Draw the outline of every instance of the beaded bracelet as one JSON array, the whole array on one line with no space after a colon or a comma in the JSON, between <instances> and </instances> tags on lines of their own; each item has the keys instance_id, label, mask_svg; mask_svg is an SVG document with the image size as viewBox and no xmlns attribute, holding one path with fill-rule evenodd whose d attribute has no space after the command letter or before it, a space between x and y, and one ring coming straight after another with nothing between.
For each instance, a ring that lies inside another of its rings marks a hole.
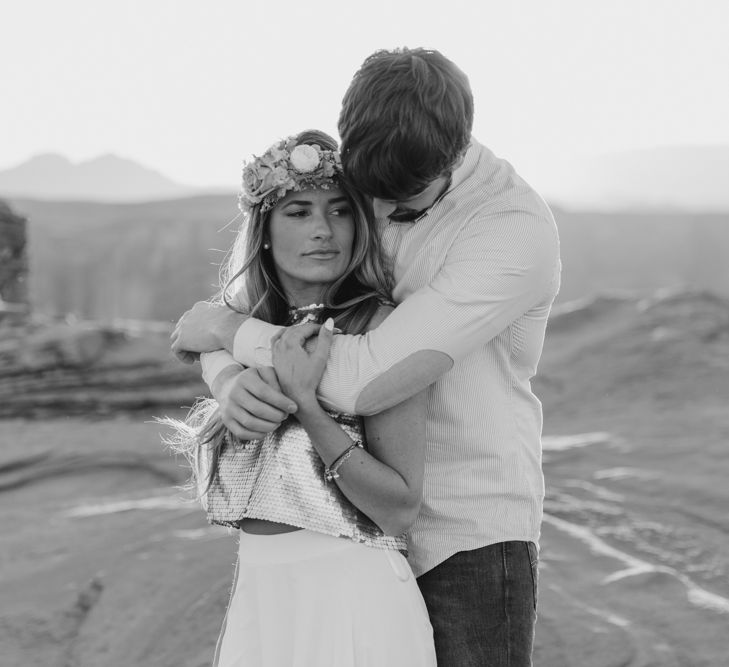
<instances>
[{"instance_id":1,"label":"beaded bracelet","mask_svg":"<svg viewBox=\"0 0 729 667\"><path fill-rule=\"evenodd\" d=\"M327 482L338 479L339 477L338 470L341 466L352 454L356 448L365 448L361 440L356 440L338 457L335 460L330 466L326 466L324 472L324 477Z\"/></svg>"}]
</instances>

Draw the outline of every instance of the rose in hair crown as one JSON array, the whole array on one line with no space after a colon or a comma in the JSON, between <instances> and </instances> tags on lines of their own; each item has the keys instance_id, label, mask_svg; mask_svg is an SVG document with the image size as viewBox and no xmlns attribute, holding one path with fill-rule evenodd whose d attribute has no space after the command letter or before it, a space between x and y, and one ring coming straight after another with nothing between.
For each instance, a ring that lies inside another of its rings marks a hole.
<instances>
[{"instance_id":1,"label":"rose in hair crown","mask_svg":"<svg viewBox=\"0 0 729 667\"><path fill-rule=\"evenodd\" d=\"M320 163L321 159L320 154L313 145L302 144L295 147L291 153L290 158L291 165L300 173L310 173L316 170Z\"/></svg>"}]
</instances>

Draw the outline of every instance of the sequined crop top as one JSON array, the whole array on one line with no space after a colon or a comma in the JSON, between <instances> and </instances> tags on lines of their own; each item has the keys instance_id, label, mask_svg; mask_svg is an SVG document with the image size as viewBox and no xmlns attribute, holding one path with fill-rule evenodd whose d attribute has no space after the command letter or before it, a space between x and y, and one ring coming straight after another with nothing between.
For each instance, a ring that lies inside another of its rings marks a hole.
<instances>
[{"instance_id":1,"label":"sequined crop top","mask_svg":"<svg viewBox=\"0 0 729 667\"><path fill-rule=\"evenodd\" d=\"M407 555L406 536L388 536L370 519L350 502L334 482L326 482L324 476L324 464L315 449L308 434L295 417L291 416L276 429L260 440L242 442L229 437L220 453L217 473L204 499L208 522L235 527L244 518L262 519L286 524L348 539L374 547L397 550ZM355 415L328 412L353 441L360 440L366 445L362 418Z\"/></svg>"},{"instance_id":2,"label":"sequined crop top","mask_svg":"<svg viewBox=\"0 0 729 667\"><path fill-rule=\"evenodd\" d=\"M326 482L324 478L324 464L313 446L310 438L299 422L292 416L262 440L244 442L229 440L222 449L218 463L218 472L206 495L206 511L210 523L236 527L239 521L246 518L264 519L349 539L375 547L398 550L406 554L406 542L404 536L388 536L346 498L334 482ZM351 415L329 413L353 440L363 438L362 418Z\"/></svg>"}]
</instances>

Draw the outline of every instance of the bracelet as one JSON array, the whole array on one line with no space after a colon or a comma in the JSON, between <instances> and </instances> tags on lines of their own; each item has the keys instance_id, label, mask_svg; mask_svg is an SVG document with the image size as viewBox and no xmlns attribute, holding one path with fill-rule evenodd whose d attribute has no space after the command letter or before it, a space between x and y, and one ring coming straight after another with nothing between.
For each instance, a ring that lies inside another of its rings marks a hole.
<instances>
[{"instance_id":1,"label":"bracelet","mask_svg":"<svg viewBox=\"0 0 729 667\"><path fill-rule=\"evenodd\" d=\"M341 466L352 454L357 448L365 448L361 440L356 440L338 457L335 460L330 466L325 466L324 477L327 482L338 479L339 477L338 470Z\"/></svg>"}]
</instances>

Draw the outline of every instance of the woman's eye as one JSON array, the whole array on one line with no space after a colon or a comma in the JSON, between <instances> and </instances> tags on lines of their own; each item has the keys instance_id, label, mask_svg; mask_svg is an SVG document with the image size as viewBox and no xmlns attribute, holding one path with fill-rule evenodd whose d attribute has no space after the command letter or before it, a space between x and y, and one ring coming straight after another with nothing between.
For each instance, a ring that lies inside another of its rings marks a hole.
<instances>
[{"instance_id":1,"label":"woman's eye","mask_svg":"<svg viewBox=\"0 0 729 667\"><path fill-rule=\"evenodd\" d=\"M352 215L352 208L347 206L337 208L332 211L332 215L339 216L348 216Z\"/></svg>"},{"instance_id":2,"label":"woman's eye","mask_svg":"<svg viewBox=\"0 0 729 667\"><path fill-rule=\"evenodd\" d=\"M307 215L308 213L309 212L305 209L302 209L298 210L293 210L288 212L288 216L291 217L303 217Z\"/></svg>"}]
</instances>

